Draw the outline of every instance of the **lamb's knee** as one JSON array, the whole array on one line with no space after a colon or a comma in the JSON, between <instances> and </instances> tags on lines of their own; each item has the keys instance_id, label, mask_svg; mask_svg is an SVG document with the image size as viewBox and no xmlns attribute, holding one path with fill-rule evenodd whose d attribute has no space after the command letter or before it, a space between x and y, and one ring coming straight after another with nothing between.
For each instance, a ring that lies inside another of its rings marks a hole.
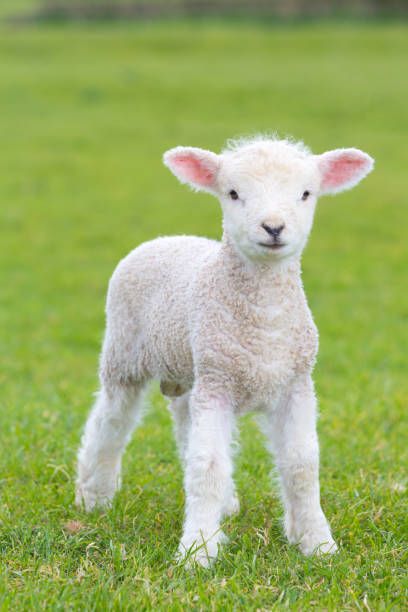
<instances>
[{"instance_id":1,"label":"lamb's knee","mask_svg":"<svg viewBox=\"0 0 408 612\"><path fill-rule=\"evenodd\" d=\"M312 446L294 448L289 451L277 453L276 460L280 469L284 470L288 469L295 471L305 469L312 469L319 464L319 452L317 444Z\"/></svg>"},{"instance_id":2,"label":"lamb's knee","mask_svg":"<svg viewBox=\"0 0 408 612\"><path fill-rule=\"evenodd\" d=\"M209 492L218 497L223 497L226 487L232 475L232 471L230 463L227 459L214 453L200 454L189 455L187 459L188 468L186 473L187 485L191 494L201 496L204 491Z\"/></svg>"}]
</instances>

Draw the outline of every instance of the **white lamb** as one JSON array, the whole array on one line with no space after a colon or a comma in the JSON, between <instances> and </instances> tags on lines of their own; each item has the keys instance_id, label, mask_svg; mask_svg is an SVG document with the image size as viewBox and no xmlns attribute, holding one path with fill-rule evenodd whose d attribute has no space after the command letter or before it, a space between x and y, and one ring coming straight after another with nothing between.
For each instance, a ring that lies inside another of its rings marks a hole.
<instances>
[{"instance_id":1,"label":"white lamb","mask_svg":"<svg viewBox=\"0 0 408 612\"><path fill-rule=\"evenodd\" d=\"M264 431L279 471L285 515L285 531L289 542L298 544L304 554L335 552L336 546L320 504L319 481L319 454L316 430L316 399L311 375L317 354L318 336L302 287L300 259L311 229L317 196L353 187L372 170L373 160L359 149L339 149L315 156L301 143L260 137L233 143L219 155L199 148L177 147L164 154L164 162L180 181L217 196L222 206L224 231L221 242L190 236L164 237L142 244L120 262L110 282L107 301L107 325L100 366L101 391L87 422L78 459L77 502L87 509L108 505L120 483L121 456L139 417L141 390L151 378L159 380L163 394L169 397L181 459L185 469L186 512L179 555L207 566L216 556L219 544L225 539L220 527L222 517L237 511L239 506L234 484L231 445L237 416L251 410L264 414Z\"/></svg>"}]
</instances>

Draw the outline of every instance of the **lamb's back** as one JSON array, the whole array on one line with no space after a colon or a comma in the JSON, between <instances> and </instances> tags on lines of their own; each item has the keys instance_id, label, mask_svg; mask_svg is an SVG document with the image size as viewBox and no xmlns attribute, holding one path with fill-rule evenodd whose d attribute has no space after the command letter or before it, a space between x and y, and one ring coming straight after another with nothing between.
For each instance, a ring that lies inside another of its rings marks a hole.
<instances>
[{"instance_id":1,"label":"lamb's back","mask_svg":"<svg viewBox=\"0 0 408 612\"><path fill-rule=\"evenodd\" d=\"M184 302L183 298L187 298L194 279L209 256L219 249L219 243L209 239L191 236L174 236L158 238L144 243L129 253L118 265L112 276L109 287L107 307L108 313L120 303L125 304L136 317L138 313L157 307L168 314L174 302Z\"/></svg>"}]
</instances>

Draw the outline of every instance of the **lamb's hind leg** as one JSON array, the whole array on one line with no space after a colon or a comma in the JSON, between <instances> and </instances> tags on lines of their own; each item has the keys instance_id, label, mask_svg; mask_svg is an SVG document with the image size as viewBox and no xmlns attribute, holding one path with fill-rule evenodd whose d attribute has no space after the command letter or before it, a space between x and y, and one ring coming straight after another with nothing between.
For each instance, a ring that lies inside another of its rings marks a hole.
<instances>
[{"instance_id":1,"label":"lamb's hind leg","mask_svg":"<svg viewBox=\"0 0 408 612\"><path fill-rule=\"evenodd\" d=\"M79 506L83 504L88 511L95 507L103 507L109 505L120 484L121 458L132 432L140 417L141 391L141 384L131 384L102 387L86 424L78 457L78 474L76 486L76 502Z\"/></svg>"},{"instance_id":2,"label":"lamb's hind leg","mask_svg":"<svg viewBox=\"0 0 408 612\"><path fill-rule=\"evenodd\" d=\"M174 430L178 450L183 469L186 467L186 456L188 445L188 441L191 423L189 404L190 400L190 391L181 396L173 399L169 404L169 408L173 416ZM229 516L239 512L239 501L232 476L228 482L226 488L224 505L222 511L222 516Z\"/></svg>"},{"instance_id":3,"label":"lamb's hind leg","mask_svg":"<svg viewBox=\"0 0 408 612\"><path fill-rule=\"evenodd\" d=\"M188 439L188 435L191 421L190 418L189 407L190 391L180 396L171 400L169 404L169 409L173 417L174 429L174 433L180 458L183 468L185 467L186 455Z\"/></svg>"}]
</instances>

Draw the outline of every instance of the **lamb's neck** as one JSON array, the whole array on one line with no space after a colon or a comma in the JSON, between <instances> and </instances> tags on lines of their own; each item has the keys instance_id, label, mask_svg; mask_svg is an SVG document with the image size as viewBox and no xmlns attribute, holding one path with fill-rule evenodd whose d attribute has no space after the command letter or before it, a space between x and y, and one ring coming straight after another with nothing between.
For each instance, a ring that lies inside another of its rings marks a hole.
<instances>
[{"instance_id":1,"label":"lamb's neck","mask_svg":"<svg viewBox=\"0 0 408 612\"><path fill-rule=\"evenodd\" d=\"M228 236L224 234L222 241L221 253L223 260L223 268L229 281L230 289L243 293L252 294L254 298L261 295L268 300L286 293L293 294L294 290L302 289L300 256L280 259L273 258L253 261L247 259L241 254Z\"/></svg>"}]
</instances>

